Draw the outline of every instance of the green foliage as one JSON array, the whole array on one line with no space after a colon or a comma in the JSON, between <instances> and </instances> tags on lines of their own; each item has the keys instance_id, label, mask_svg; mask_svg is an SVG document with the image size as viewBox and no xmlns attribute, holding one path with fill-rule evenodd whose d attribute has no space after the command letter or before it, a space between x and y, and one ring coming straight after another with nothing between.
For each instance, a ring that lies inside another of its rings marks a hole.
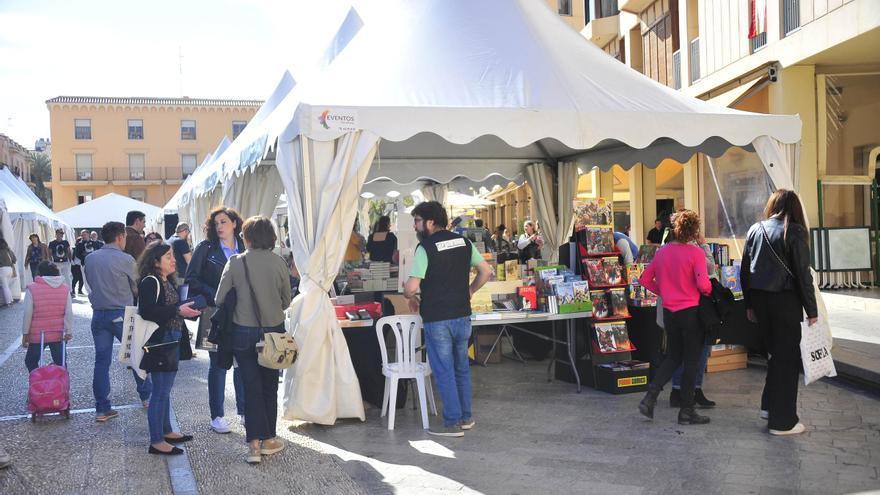
<instances>
[{"instance_id":1,"label":"green foliage","mask_svg":"<svg viewBox=\"0 0 880 495\"><path fill-rule=\"evenodd\" d=\"M33 152L31 155L33 160L33 164L31 174L32 179L35 185L35 193L43 203L50 207L52 202L51 191L44 185L48 182L51 182L51 159L47 153Z\"/></svg>"}]
</instances>

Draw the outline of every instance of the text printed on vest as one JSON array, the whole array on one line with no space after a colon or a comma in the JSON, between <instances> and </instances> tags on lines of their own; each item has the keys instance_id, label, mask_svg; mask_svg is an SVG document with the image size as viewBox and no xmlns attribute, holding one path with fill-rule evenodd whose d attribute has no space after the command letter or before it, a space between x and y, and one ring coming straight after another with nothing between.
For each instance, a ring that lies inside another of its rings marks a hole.
<instances>
[{"instance_id":1,"label":"text printed on vest","mask_svg":"<svg viewBox=\"0 0 880 495\"><path fill-rule=\"evenodd\" d=\"M445 241L437 242L435 245L438 252L440 252L460 247L466 247L466 243L464 238L457 238Z\"/></svg>"}]
</instances>

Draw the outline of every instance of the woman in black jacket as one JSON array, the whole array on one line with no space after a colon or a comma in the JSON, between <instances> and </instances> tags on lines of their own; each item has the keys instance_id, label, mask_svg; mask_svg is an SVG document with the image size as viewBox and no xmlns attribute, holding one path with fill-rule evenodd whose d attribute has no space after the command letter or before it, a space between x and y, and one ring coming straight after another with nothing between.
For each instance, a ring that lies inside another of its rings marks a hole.
<instances>
[{"instance_id":1,"label":"woman in black jacket","mask_svg":"<svg viewBox=\"0 0 880 495\"><path fill-rule=\"evenodd\" d=\"M197 337L197 347L209 350L208 395L212 430L220 434L231 433L230 429L224 418L224 406L226 375L227 370L217 365L216 347L206 341L211 327L210 318L216 311L215 295L219 286L221 276L228 260L232 255L244 252L245 248L240 238L242 219L233 208L218 207L211 211L204 225L206 239L196 246L189 264L185 279L189 287L188 296L202 295L208 304L199 321ZM233 372L233 380L236 396L236 406L238 414L243 420L245 411L244 394L239 370L235 368Z\"/></svg>"},{"instance_id":2,"label":"woman in black jacket","mask_svg":"<svg viewBox=\"0 0 880 495\"><path fill-rule=\"evenodd\" d=\"M175 261L171 247L161 242L152 242L144 251L138 261L138 270L140 281L138 288L138 312L143 319L156 323L159 327L148 340L147 344L157 344L180 341L185 329L183 318L199 316L200 311L192 308L192 303L180 305L177 289L169 277L176 273ZM163 455L176 455L184 452L173 445L192 440L192 436L173 431L170 422L170 394L177 371L150 371L153 388L147 413L150 435L149 453Z\"/></svg>"},{"instance_id":3,"label":"woman in black jacket","mask_svg":"<svg viewBox=\"0 0 880 495\"><path fill-rule=\"evenodd\" d=\"M799 421L796 410L800 361L801 322L806 311L809 326L816 324L818 313L810 266L810 251L808 241L808 233L801 203L796 193L790 190L779 189L769 198L764 213L766 220L760 221L751 227L748 233L742 261L741 280L749 320L757 323L767 340L770 357L761 407L761 417L769 420L770 433L774 435L788 435L801 433L806 428Z\"/></svg>"}]
</instances>

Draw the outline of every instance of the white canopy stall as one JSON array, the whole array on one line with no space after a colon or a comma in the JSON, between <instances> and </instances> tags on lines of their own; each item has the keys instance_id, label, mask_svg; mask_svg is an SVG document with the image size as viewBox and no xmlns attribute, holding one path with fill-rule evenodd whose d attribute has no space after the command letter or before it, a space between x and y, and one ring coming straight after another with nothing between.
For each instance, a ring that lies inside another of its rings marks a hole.
<instances>
[{"instance_id":1,"label":"white canopy stall","mask_svg":"<svg viewBox=\"0 0 880 495\"><path fill-rule=\"evenodd\" d=\"M32 277L29 271L25 271L24 260L27 247L30 242L28 238L31 233L36 233L45 244L55 237L55 229L63 228L68 240L73 239L74 233L70 226L61 219L39 200L23 181L13 175L6 167L0 171L0 197L4 200L6 207L6 214L4 218L8 217L12 233L8 233L5 218L3 222L4 226L3 234L18 259L16 269L19 283L13 284L14 290L13 298L19 298L21 293L15 293L16 289L23 289Z\"/></svg>"},{"instance_id":2,"label":"white canopy stall","mask_svg":"<svg viewBox=\"0 0 880 495\"><path fill-rule=\"evenodd\" d=\"M799 117L749 113L715 106L680 94L620 64L565 25L542 1L522 0L447 1L427 0L420 2L390 2L385 12L365 24L327 67L291 89L275 112L287 121L278 135L269 127L264 146L277 142L275 162L288 197L290 232L295 261L302 274L301 293L292 303L291 314L301 348L300 358L285 376L284 416L331 425L339 417L364 417L357 382L334 311L326 295L341 263L364 183L418 184L428 197L441 197L455 181L479 181L495 175L525 177L533 189L537 219L543 226L550 257L570 231L579 163L586 169L596 166L606 170L617 163L627 169L638 162L654 168L666 157L684 161L697 151L716 157L733 145L757 151L776 187L792 187L801 128ZM233 177L224 167L220 181ZM270 207L258 213L272 214Z\"/></svg>"},{"instance_id":3,"label":"white canopy stall","mask_svg":"<svg viewBox=\"0 0 880 495\"><path fill-rule=\"evenodd\" d=\"M76 206L66 209L58 213L58 217L76 229L87 228L99 228L109 221L125 222L125 216L128 211L142 211L146 216L146 225L153 225L156 219L162 216L162 209L153 205L114 193L109 193Z\"/></svg>"}]
</instances>

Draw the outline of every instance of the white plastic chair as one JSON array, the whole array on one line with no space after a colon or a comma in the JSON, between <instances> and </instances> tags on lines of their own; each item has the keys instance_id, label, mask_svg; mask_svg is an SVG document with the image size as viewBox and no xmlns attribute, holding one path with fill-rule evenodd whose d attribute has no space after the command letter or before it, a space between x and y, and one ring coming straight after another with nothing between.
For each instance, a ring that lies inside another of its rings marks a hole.
<instances>
[{"instance_id":1,"label":"white plastic chair","mask_svg":"<svg viewBox=\"0 0 880 495\"><path fill-rule=\"evenodd\" d=\"M427 429L429 425L427 416L426 395L431 407L432 414L437 415L430 377L431 371L428 362L422 362L421 339L422 319L416 315L386 316L378 320L375 326L382 356L382 372L385 377L385 386L381 416L384 417L388 411L388 430L394 430L398 384L399 379L415 379L417 384L423 428ZM395 338L396 362L389 363L383 330L386 325L390 327Z\"/></svg>"}]
</instances>

